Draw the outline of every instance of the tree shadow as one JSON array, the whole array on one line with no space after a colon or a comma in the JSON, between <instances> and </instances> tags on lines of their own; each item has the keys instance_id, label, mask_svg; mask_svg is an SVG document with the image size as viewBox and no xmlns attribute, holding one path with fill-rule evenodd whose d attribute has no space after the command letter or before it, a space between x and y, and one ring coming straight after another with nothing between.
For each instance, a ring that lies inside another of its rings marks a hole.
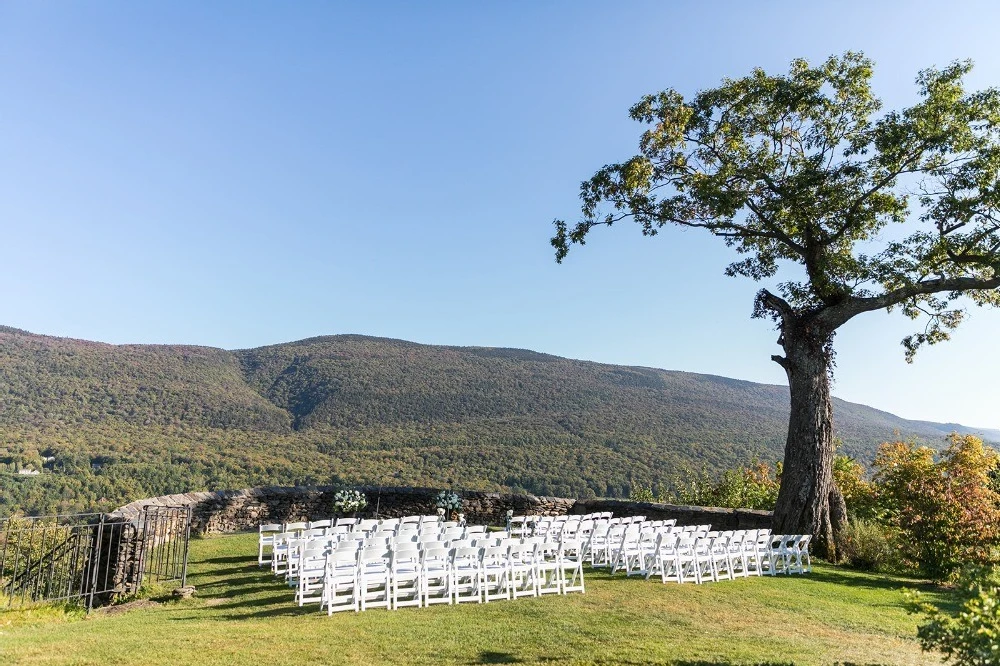
<instances>
[{"instance_id":1,"label":"tree shadow","mask_svg":"<svg viewBox=\"0 0 1000 666\"><path fill-rule=\"evenodd\" d=\"M251 563L256 564L256 558L245 555L240 556L230 556L210 558L198 561L199 563L212 564L238 564L247 565Z\"/></svg>"},{"instance_id":2,"label":"tree shadow","mask_svg":"<svg viewBox=\"0 0 1000 666\"><path fill-rule=\"evenodd\" d=\"M523 660L510 653L495 651L482 651L475 660L468 662L470 664L502 664L523 663Z\"/></svg>"}]
</instances>

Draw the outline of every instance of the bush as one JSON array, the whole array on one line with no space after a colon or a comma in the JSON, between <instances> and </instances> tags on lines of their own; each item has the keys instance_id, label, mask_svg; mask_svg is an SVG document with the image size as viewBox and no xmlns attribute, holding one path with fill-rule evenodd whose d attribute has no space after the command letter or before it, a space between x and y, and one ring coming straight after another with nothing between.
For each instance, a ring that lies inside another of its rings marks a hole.
<instances>
[{"instance_id":1,"label":"bush","mask_svg":"<svg viewBox=\"0 0 1000 666\"><path fill-rule=\"evenodd\" d=\"M923 651L939 650L945 655L945 659L961 666L984 666L1000 664L1000 589L996 586L995 572L978 567L967 567L960 575L956 593L958 603L953 605L951 612L924 601L919 592L907 591L909 611L926 615L927 622L919 626L917 632Z\"/></svg>"},{"instance_id":2,"label":"bush","mask_svg":"<svg viewBox=\"0 0 1000 666\"><path fill-rule=\"evenodd\" d=\"M861 570L879 572L894 568L896 561L896 540L888 527L874 521L854 518L846 527L841 537L840 554L849 565Z\"/></svg>"},{"instance_id":3,"label":"bush","mask_svg":"<svg viewBox=\"0 0 1000 666\"><path fill-rule=\"evenodd\" d=\"M991 486L991 476L998 463L998 455L975 436L952 435L950 444L937 463L931 449L904 442L883 444L877 455L875 481L878 503L888 525L898 530L903 553L910 563L934 580L948 580L966 563L985 564L993 562L1000 539L1000 497Z\"/></svg>"},{"instance_id":4,"label":"bush","mask_svg":"<svg viewBox=\"0 0 1000 666\"><path fill-rule=\"evenodd\" d=\"M833 473L834 481L844 497L849 517L868 521L874 520L878 517L876 487L865 478L866 472L863 466L857 461L847 455L838 455L834 457Z\"/></svg>"}]
</instances>

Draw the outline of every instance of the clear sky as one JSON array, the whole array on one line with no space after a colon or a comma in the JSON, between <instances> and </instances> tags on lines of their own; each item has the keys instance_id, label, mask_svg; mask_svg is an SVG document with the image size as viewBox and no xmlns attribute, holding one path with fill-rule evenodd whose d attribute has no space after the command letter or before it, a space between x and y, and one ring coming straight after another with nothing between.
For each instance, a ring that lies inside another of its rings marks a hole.
<instances>
[{"instance_id":1,"label":"clear sky","mask_svg":"<svg viewBox=\"0 0 1000 666\"><path fill-rule=\"evenodd\" d=\"M112 342L185 343L241 348L334 333L362 333L430 343L521 347L577 358L716 374L769 383L785 383L784 373L768 357L779 351L770 324L749 319L757 284L721 274L731 255L720 241L697 231L673 230L648 240L630 226L598 230L559 267L548 244L554 218L576 218L578 183L603 164L634 155L641 127L627 118L627 108L643 94L673 86L687 95L758 66L781 72L795 56L815 60L848 50L862 50L876 61L876 89L890 107L914 103L916 71L962 58L974 58L973 87L1000 85L1000 5L994 2L828 2L749 2L257 3L241 2L2 2L0 13L0 322L35 332ZM838 336L836 395L909 417L1000 429L999 313L975 310L951 343L923 350L909 367L898 341L917 326L899 315L867 314L847 325Z\"/></svg>"}]
</instances>

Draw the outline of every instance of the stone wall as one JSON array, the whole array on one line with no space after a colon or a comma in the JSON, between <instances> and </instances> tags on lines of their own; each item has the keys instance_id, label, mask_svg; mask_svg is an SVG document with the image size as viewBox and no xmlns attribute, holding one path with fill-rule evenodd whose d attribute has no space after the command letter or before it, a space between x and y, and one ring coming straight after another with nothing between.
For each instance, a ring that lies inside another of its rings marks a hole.
<instances>
[{"instance_id":1,"label":"stone wall","mask_svg":"<svg viewBox=\"0 0 1000 666\"><path fill-rule=\"evenodd\" d=\"M143 505L192 506L192 531L200 533L222 533L256 529L261 524L325 519L336 515L332 497L339 488L319 486L315 487L265 487L232 491L196 492L139 500L118 509L110 515L128 520L138 517ZM596 499L585 500L473 491L456 491L462 498L466 516L469 523L503 525L507 510L512 509L516 515L561 515L611 511L615 516L642 515L652 519L676 519L679 524L710 524L718 530L768 528L771 524L771 512L633 502L626 500ZM369 505L359 516L393 517L435 513L434 500L440 489L358 487L367 497Z\"/></svg>"}]
</instances>

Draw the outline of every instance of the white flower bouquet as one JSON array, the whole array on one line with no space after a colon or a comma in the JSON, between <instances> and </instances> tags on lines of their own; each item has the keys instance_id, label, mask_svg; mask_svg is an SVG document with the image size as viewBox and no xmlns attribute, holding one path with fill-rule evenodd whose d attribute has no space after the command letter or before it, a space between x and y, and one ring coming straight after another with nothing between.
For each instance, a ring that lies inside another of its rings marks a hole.
<instances>
[{"instance_id":1,"label":"white flower bouquet","mask_svg":"<svg viewBox=\"0 0 1000 666\"><path fill-rule=\"evenodd\" d=\"M368 503L364 494L356 490L340 490L334 496L334 507L340 512L346 514L353 513L366 507Z\"/></svg>"}]
</instances>

